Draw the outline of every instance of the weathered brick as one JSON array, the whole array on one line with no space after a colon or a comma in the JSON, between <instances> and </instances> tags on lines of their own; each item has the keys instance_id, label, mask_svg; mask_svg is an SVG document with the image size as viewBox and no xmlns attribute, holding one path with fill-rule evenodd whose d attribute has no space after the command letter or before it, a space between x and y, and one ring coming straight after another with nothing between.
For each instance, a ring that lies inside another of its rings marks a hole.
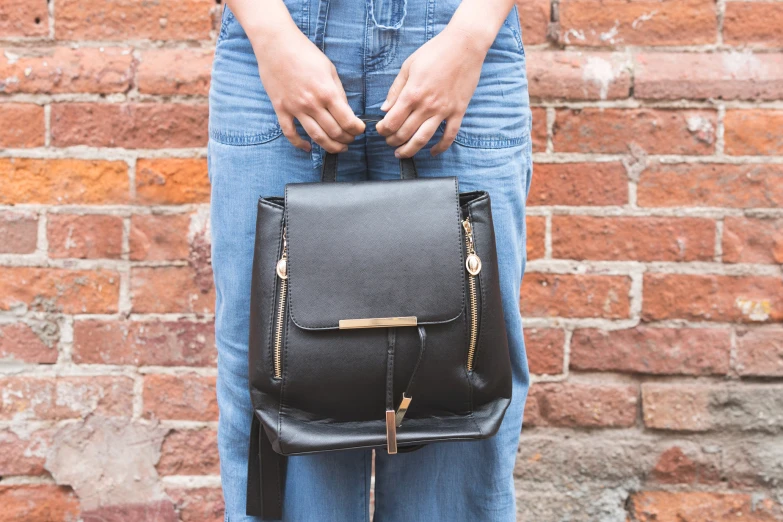
<instances>
[{"instance_id":1,"label":"weathered brick","mask_svg":"<svg viewBox=\"0 0 783 522\"><path fill-rule=\"evenodd\" d=\"M204 203L209 201L210 191L206 160L201 159L160 158L162 159L138 159L136 169L136 193L137 201L142 204L167 204L171 205L193 203Z\"/></svg>"},{"instance_id":2,"label":"weathered brick","mask_svg":"<svg viewBox=\"0 0 783 522\"><path fill-rule=\"evenodd\" d=\"M774 328L744 329L737 331L736 338L737 347L736 360L736 367L738 374L746 376L773 377L783 377L783 328L775 327Z\"/></svg>"},{"instance_id":3,"label":"weathered brick","mask_svg":"<svg viewBox=\"0 0 783 522\"><path fill-rule=\"evenodd\" d=\"M29 254L35 252L37 241L38 215L31 212L0 212L0 254Z\"/></svg>"},{"instance_id":4,"label":"weathered brick","mask_svg":"<svg viewBox=\"0 0 783 522\"><path fill-rule=\"evenodd\" d=\"M190 266L184 267L144 267L134 268L131 272L131 290L133 311L140 313L165 313L170 312L213 313L215 297L212 275L210 270L200 271Z\"/></svg>"},{"instance_id":5,"label":"weathered brick","mask_svg":"<svg viewBox=\"0 0 783 522\"><path fill-rule=\"evenodd\" d=\"M619 53L559 51L531 51L528 56L527 67L530 94L533 98L580 100L621 99L629 97L631 85L630 64L627 56Z\"/></svg>"},{"instance_id":6,"label":"weathered brick","mask_svg":"<svg viewBox=\"0 0 783 522\"><path fill-rule=\"evenodd\" d=\"M713 220L698 218L639 217L602 217L567 215L559 216L552 216L552 254L554 258L608 260L667 261L710 261L714 258L715 224ZM650 237L655 237L655 241L650 241Z\"/></svg>"},{"instance_id":7,"label":"weathered brick","mask_svg":"<svg viewBox=\"0 0 783 522\"><path fill-rule=\"evenodd\" d=\"M720 462L715 458L711 459L700 450L696 456L690 456L679 446L673 446L666 449L660 456L651 473L651 477L655 482L665 484L714 484L720 481Z\"/></svg>"},{"instance_id":8,"label":"weathered brick","mask_svg":"<svg viewBox=\"0 0 783 522\"><path fill-rule=\"evenodd\" d=\"M32 484L28 485L0 485L0 503L3 507L2 522L70 522L80 519L80 507L79 500L73 492L70 487L45 484Z\"/></svg>"},{"instance_id":9,"label":"weathered brick","mask_svg":"<svg viewBox=\"0 0 783 522\"><path fill-rule=\"evenodd\" d=\"M130 88L132 79L132 61L131 48L111 47L96 48L92 47L73 48L67 47L16 49L5 51L13 53L14 60L0 60L0 91L7 94L22 93L45 94L68 93L108 93L125 92Z\"/></svg>"},{"instance_id":10,"label":"weathered brick","mask_svg":"<svg viewBox=\"0 0 783 522\"><path fill-rule=\"evenodd\" d=\"M0 0L0 38L27 37L43 37L49 34L47 0L32 0L21 2L14 0Z\"/></svg>"},{"instance_id":11,"label":"weathered brick","mask_svg":"<svg viewBox=\"0 0 783 522\"><path fill-rule=\"evenodd\" d=\"M577 427L631 427L636 423L638 390L636 386L616 385L599 385L576 383L536 383L530 389L530 395L535 397L535 403L539 409L535 426Z\"/></svg>"},{"instance_id":12,"label":"weathered brick","mask_svg":"<svg viewBox=\"0 0 783 522\"><path fill-rule=\"evenodd\" d=\"M545 254L545 240L546 218L543 216L526 216L526 248L528 260L543 258Z\"/></svg>"},{"instance_id":13,"label":"weathered brick","mask_svg":"<svg viewBox=\"0 0 783 522\"><path fill-rule=\"evenodd\" d=\"M15 148L27 148L44 146L45 133L44 110L43 106L30 103L2 103L0 107L0 121L5 123L0 128L0 147ZM0 80L0 92L4 84Z\"/></svg>"},{"instance_id":14,"label":"weathered brick","mask_svg":"<svg viewBox=\"0 0 783 522\"><path fill-rule=\"evenodd\" d=\"M17 377L0 377L0 383L4 392L0 400L0 420L59 420L85 417L93 413L108 416L131 417L132 411L133 379L123 376L93 376Z\"/></svg>"},{"instance_id":15,"label":"weathered brick","mask_svg":"<svg viewBox=\"0 0 783 522\"><path fill-rule=\"evenodd\" d=\"M728 373L731 345L731 331L726 329L688 328L658 328L639 326L631 329L606 331L597 329L579 329L574 332L571 340L570 367L575 370L594 371L616 371L629 373L701 375L724 374Z\"/></svg>"},{"instance_id":16,"label":"weathered brick","mask_svg":"<svg viewBox=\"0 0 783 522\"><path fill-rule=\"evenodd\" d=\"M671 274L649 273L644 275L642 315L645 320L685 319L700 321L767 322L783 322L783 281L778 277L748 276L728 276L701 274Z\"/></svg>"},{"instance_id":17,"label":"weathered brick","mask_svg":"<svg viewBox=\"0 0 783 522\"><path fill-rule=\"evenodd\" d=\"M748 208L759 207L775 208L783 206L783 165L769 164L751 164L743 165L686 163L670 164L653 162L641 175L637 185L637 200L639 205L645 207L675 207L679 206Z\"/></svg>"},{"instance_id":18,"label":"weathered brick","mask_svg":"<svg viewBox=\"0 0 783 522\"><path fill-rule=\"evenodd\" d=\"M703 99L718 98L728 100L775 100L783 97L783 54L715 53L642 53L635 56L634 96L640 99Z\"/></svg>"},{"instance_id":19,"label":"weathered brick","mask_svg":"<svg viewBox=\"0 0 783 522\"><path fill-rule=\"evenodd\" d=\"M7 205L11 204L34 203L54 205L73 204L119 204L128 202L130 194L127 162L121 161L54 159L0 158L0 185L3 189L0 193L0 204Z\"/></svg>"},{"instance_id":20,"label":"weathered brick","mask_svg":"<svg viewBox=\"0 0 783 522\"><path fill-rule=\"evenodd\" d=\"M83 145L102 147L153 148L204 147L207 142L208 109L206 104L164 103L143 102L118 104L108 103L57 103L52 105L51 124L52 145L60 147Z\"/></svg>"},{"instance_id":21,"label":"weathered brick","mask_svg":"<svg viewBox=\"0 0 783 522\"><path fill-rule=\"evenodd\" d=\"M72 258L91 259L102 258L119 259L122 253L122 245L123 223L122 218L118 216L93 214L81 215L59 214L49 214L47 225L47 236L49 247L49 255L53 258Z\"/></svg>"},{"instance_id":22,"label":"weathered brick","mask_svg":"<svg viewBox=\"0 0 783 522\"><path fill-rule=\"evenodd\" d=\"M139 92L153 94L178 95L208 95L212 63L213 49L191 49L150 49L142 53L137 75Z\"/></svg>"},{"instance_id":23,"label":"weathered brick","mask_svg":"<svg viewBox=\"0 0 783 522\"><path fill-rule=\"evenodd\" d=\"M561 0L559 5L560 19L560 42L572 45L596 46L653 45L698 45L715 43L717 32L717 15L714 1L707 0L685 0L667 1L645 0Z\"/></svg>"},{"instance_id":24,"label":"weathered brick","mask_svg":"<svg viewBox=\"0 0 783 522\"><path fill-rule=\"evenodd\" d=\"M217 444L217 431L210 429L200 429L198 430L173 430L167 434L161 449L161 456L156 468L160 476L175 475L219 475L220 471Z\"/></svg>"},{"instance_id":25,"label":"weathered brick","mask_svg":"<svg viewBox=\"0 0 783 522\"><path fill-rule=\"evenodd\" d=\"M524 277L521 291L520 308L523 316L534 317L598 317L618 319L628 317L630 312L629 292L630 288L630 278L621 276L556 274L529 272Z\"/></svg>"},{"instance_id":26,"label":"weathered brick","mask_svg":"<svg viewBox=\"0 0 783 522\"><path fill-rule=\"evenodd\" d=\"M0 361L16 361L30 363L49 364L57 362L58 352L56 344L59 338L59 329L57 324L53 322L34 322L28 323L14 323L0 324Z\"/></svg>"},{"instance_id":27,"label":"weathered brick","mask_svg":"<svg viewBox=\"0 0 783 522\"><path fill-rule=\"evenodd\" d=\"M725 132L725 150L728 155L783 155L783 149L783 111L767 110L731 110L726 113L724 120Z\"/></svg>"},{"instance_id":28,"label":"weathered brick","mask_svg":"<svg viewBox=\"0 0 783 522\"><path fill-rule=\"evenodd\" d=\"M21 267L0 267L0 310L9 310L23 307L37 311L71 313L111 313L117 311L119 292L119 273L105 269L91 270L76 270L53 268Z\"/></svg>"},{"instance_id":29,"label":"weathered brick","mask_svg":"<svg viewBox=\"0 0 783 522\"><path fill-rule=\"evenodd\" d=\"M533 45L547 42L547 34L549 23L551 16L551 9L550 0L517 0L516 4L519 12L519 18L525 45Z\"/></svg>"},{"instance_id":30,"label":"weathered brick","mask_svg":"<svg viewBox=\"0 0 783 522\"><path fill-rule=\"evenodd\" d=\"M757 45L769 47L783 47L783 35L780 30L780 21L783 17L783 4L772 2L762 2L727 2L725 10L723 25L723 36L726 43L733 45Z\"/></svg>"},{"instance_id":31,"label":"weathered brick","mask_svg":"<svg viewBox=\"0 0 783 522\"><path fill-rule=\"evenodd\" d=\"M530 372L536 374L562 374L564 369L564 342L565 334L562 329L548 328L543 329L533 328L526 328L524 331L526 349L529 365Z\"/></svg>"},{"instance_id":32,"label":"weathered brick","mask_svg":"<svg viewBox=\"0 0 783 522\"><path fill-rule=\"evenodd\" d=\"M547 145L547 122L546 109L538 107L531 108L532 116L532 131L531 135L532 145L533 152L545 152Z\"/></svg>"},{"instance_id":33,"label":"weathered brick","mask_svg":"<svg viewBox=\"0 0 783 522\"><path fill-rule=\"evenodd\" d=\"M781 520L783 515L779 505L770 499L749 494L727 493L651 491L644 491L631 494L630 505L633 520L640 522L701 522L705 521L726 522L730 520L739 520L751 522L775 522Z\"/></svg>"},{"instance_id":34,"label":"weathered brick","mask_svg":"<svg viewBox=\"0 0 783 522\"><path fill-rule=\"evenodd\" d=\"M140 322L128 321L80 320L74 322L72 357L75 363L132 365L139 366L213 366L216 362L216 354L213 324L187 321L146 321Z\"/></svg>"},{"instance_id":35,"label":"weathered brick","mask_svg":"<svg viewBox=\"0 0 783 522\"><path fill-rule=\"evenodd\" d=\"M619 109L586 108L582 109L566 109L558 111L553 132L554 151L559 152L602 153L610 154L643 151L649 154L680 154L699 155L714 153L717 119L715 111L699 110Z\"/></svg>"},{"instance_id":36,"label":"weathered brick","mask_svg":"<svg viewBox=\"0 0 783 522\"><path fill-rule=\"evenodd\" d=\"M190 214L166 214L162 215L150 214L132 216L129 242L130 254L130 260L178 260L187 259L190 251L188 240L188 234L190 223Z\"/></svg>"},{"instance_id":37,"label":"weathered brick","mask_svg":"<svg viewBox=\"0 0 783 522\"><path fill-rule=\"evenodd\" d=\"M10 429L0 429L0 475L5 477L22 475L37 476L46 474L44 465L47 453L51 443L51 432L45 429L29 432L17 433Z\"/></svg>"},{"instance_id":38,"label":"weathered brick","mask_svg":"<svg viewBox=\"0 0 783 522\"><path fill-rule=\"evenodd\" d=\"M82 2L78 0L58 0L56 13L55 34L57 39L64 40L96 39L101 40L143 39L164 40L204 40L210 37L211 24L210 11L216 4L211 0L161 0L150 4L131 0L94 0L90 2Z\"/></svg>"},{"instance_id":39,"label":"weathered brick","mask_svg":"<svg viewBox=\"0 0 783 522\"><path fill-rule=\"evenodd\" d=\"M551 163L538 163L528 199L529 205L567 205L590 206L623 205L628 202L628 183L626 171L620 163Z\"/></svg>"},{"instance_id":40,"label":"weathered brick","mask_svg":"<svg viewBox=\"0 0 783 522\"><path fill-rule=\"evenodd\" d=\"M776 433L783 429L783 386L770 384L758 384L718 385L643 383L642 388L642 402L644 423L649 428L664 430L687 431L705 431L710 430L723 431L734 430Z\"/></svg>"},{"instance_id":41,"label":"weathered brick","mask_svg":"<svg viewBox=\"0 0 783 522\"><path fill-rule=\"evenodd\" d=\"M170 487L165 489L169 497L175 502L176 508L182 522L224 522L224 502L221 488L178 488Z\"/></svg>"},{"instance_id":42,"label":"weathered brick","mask_svg":"<svg viewBox=\"0 0 783 522\"><path fill-rule=\"evenodd\" d=\"M723 238L722 243L723 261L731 263L748 263L783 264L783 218L771 219L736 217L727 217L724 221Z\"/></svg>"},{"instance_id":43,"label":"weathered brick","mask_svg":"<svg viewBox=\"0 0 783 522\"><path fill-rule=\"evenodd\" d=\"M82 517L84 521L108 521L112 522L117 521L143 521L166 522L179 522L179 519L175 511L173 502L169 499L162 500L148 500L143 502L129 503L120 503L112 504L108 502L93 509L83 510Z\"/></svg>"},{"instance_id":44,"label":"weathered brick","mask_svg":"<svg viewBox=\"0 0 783 522\"><path fill-rule=\"evenodd\" d=\"M202 376L190 374L172 375L161 375L152 374L144 376L143 399L144 404L143 411L145 417L150 418L178 420L217 421L218 411L215 393L215 377Z\"/></svg>"}]
</instances>

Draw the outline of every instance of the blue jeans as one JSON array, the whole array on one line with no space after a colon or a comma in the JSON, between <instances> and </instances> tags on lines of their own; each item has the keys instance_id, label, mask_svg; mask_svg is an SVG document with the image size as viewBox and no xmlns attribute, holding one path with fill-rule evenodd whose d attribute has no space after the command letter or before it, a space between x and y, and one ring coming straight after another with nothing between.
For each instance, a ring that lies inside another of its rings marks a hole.
<instances>
[{"instance_id":1,"label":"blue jeans","mask_svg":"<svg viewBox=\"0 0 783 522\"><path fill-rule=\"evenodd\" d=\"M516 520L513 472L529 378L518 303L525 258L525 203L531 180L531 118L519 21L514 8L501 29L485 61L479 84L455 142L445 153L433 158L428 150L440 137L443 127L415 158L420 176L458 176L461 191L487 190L491 195L505 313L513 371L513 399L497 436L484 441L433 444L413 453L390 455L378 450L375 460L375 520L381 522L443 522L509 521ZM259 79L256 59L243 29L226 6L217 43L210 94L209 173L212 186L211 210L212 258L217 295L215 322L218 353L219 450L227 521L236 522L254 519L245 515L247 455L251 415L247 364L250 285L257 197L282 195L286 183L318 181L324 152L315 145L311 154L293 147L283 135L269 99ZM335 64L354 114L381 119L379 109L404 59L445 27L460 1L454 0L284 0L298 26ZM361 450L290 457L285 488L284 520L296 522L348 522L369 520L372 451ZM371 125L339 158L339 179L346 180L398 178L399 166L392 149Z\"/></svg>"}]
</instances>

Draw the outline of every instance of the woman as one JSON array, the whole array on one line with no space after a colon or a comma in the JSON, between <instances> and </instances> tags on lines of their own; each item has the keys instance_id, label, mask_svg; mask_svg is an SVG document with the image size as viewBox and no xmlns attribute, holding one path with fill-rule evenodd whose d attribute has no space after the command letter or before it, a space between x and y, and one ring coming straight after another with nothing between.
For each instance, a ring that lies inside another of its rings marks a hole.
<instances>
[{"instance_id":1,"label":"woman","mask_svg":"<svg viewBox=\"0 0 783 522\"><path fill-rule=\"evenodd\" d=\"M439 521L510 521L515 519L513 470L529 378L517 302L525 257L525 201L531 178L530 114L518 15L511 0L227 0L218 39L210 95L209 173L212 186L212 258L217 292L216 333L218 348L219 451L227 521L253 520L245 515L247 452L251 413L247 377L250 281L257 197L282 195L286 183L319 181L324 151L340 153L339 172L341 180L398 179L400 158L415 156L419 176L458 176L461 191L489 190L492 200L503 298L514 377L513 399L497 436L480 442L431 444L416 452L391 456L378 451L375 464L375 520L380 522ZM283 511L285 521L346 522L369 520L372 451L335 452L289 458Z\"/></svg>"}]
</instances>

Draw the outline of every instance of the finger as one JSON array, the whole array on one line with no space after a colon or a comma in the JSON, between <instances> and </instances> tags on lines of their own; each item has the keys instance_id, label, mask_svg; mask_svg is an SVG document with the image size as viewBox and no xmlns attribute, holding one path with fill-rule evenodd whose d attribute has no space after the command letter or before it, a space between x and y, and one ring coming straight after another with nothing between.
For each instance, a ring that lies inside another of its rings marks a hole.
<instances>
[{"instance_id":1,"label":"finger","mask_svg":"<svg viewBox=\"0 0 783 522\"><path fill-rule=\"evenodd\" d=\"M382 111L386 112L393 106L407 82L408 76L408 67L404 64L396 77L390 88L386 98L380 109Z\"/></svg>"},{"instance_id":2,"label":"finger","mask_svg":"<svg viewBox=\"0 0 783 522\"><path fill-rule=\"evenodd\" d=\"M391 146L397 147L409 141L414 134L431 115L421 110L417 110L412 112L396 132L386 137L386 143Z\"/></svg>"},{"instance_id":3,"label":"finger","mask_svg":"<svg viewBox=\"0 0 783 522\"><path fill-rule=\"evenodd\" d=\"M347 149L347 145L338 142L329 137L328 135L312 117L308 115L303 115L298 118L307 133L314 141L328 152L335 153L343 152Z\"/></svg>"},{"instance_id":4,"label":"finger","mask_svg":"<svg viewBox=\"0 0 783 522\"><path fill-rule=\"evenodd\" d=\"M404 93L403 93L393 106L380 122L376 123L376 129L379 134L386 137L397 132L408 117L415 108Z\"/></svg>"},{"instance_id":5,"label":"finger","mask_svg":"<svg viewBox=\"0 0 783 522\"><path fill-rule=\"evenodd\" d=\"M411 157L425 146L436 131L441 121L438 117L432 117L424 122L408 142L395 150L395 156L399 158L407 158Z\"/></svg>"},{"instance_id":6,"label":"finger","mask_svg":"<svg viewBox=\"0 0 783 522\"><path fill-rule=\"evenodd\" d=\"M327 134L331 139L344 144L348 144L354 141L355 137L344 130L339 124L328 110L324 109L320 109L313 113L309 114Z\"/></svg>"},{"instance_id":7,"label":"finger","mask_svg":"<svg viewBox=\"0 0 783 522\"><path fill-rule=\"evenodd\" d=\"M348 99L338 75L336 69L332 67L332 76L341 95L341 99L333 99L326 107L343 130L352 135L357 136L365 131L365 123L354 114L348 103Z\"/></svg>"},{"instance_id":8,"label":"finger","mask_svg":"<svg viewBox=\"0 0 783 522\"><path fill-rule=\"evenodd\" d=\"M430 150L431 155L435 156L447 150L453 143L456 137L462 121L462 116L457 117L455 116L447 119L443 135L436 145Z\"/></svg>"},{"instance_id":9,"label":"finger","mask_svg":"<svg viewBox=\"0 0 783 522\"><path fill-rule=\"evenodd\" d=\"M306 140L301 137L298 133L292 116L288 116L279 118L280 125L284 135L291 143L295 147L310 153L312 148L311 144Z\"/></svg>"}]
</instances>

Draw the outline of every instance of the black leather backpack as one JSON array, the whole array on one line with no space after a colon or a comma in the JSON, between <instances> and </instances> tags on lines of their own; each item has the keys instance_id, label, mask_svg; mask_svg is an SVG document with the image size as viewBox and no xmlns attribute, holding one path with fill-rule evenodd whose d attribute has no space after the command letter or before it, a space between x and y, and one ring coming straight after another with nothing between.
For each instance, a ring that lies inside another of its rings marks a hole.
<instances>
[{"instance_id":1,"label":"black leather backpack","mask_svg":"<svg viewBox=\"0 0 783 522\"><path fill-rule=\"evenodd\" d=\"M499 286L495 243L489 193L480 191L459 194L456 177L418 178L413 160L401 161L401 181L336 182L337 156L326 155L321 183L288 184L283 197L259 198L252 280L249 376L253 409L248 471L247 515L281 519L286 456L336 450L384 447L391 454L434 442L482 439L496 434L511 397L511 370Z\"/></svg>"}]
</instances>

